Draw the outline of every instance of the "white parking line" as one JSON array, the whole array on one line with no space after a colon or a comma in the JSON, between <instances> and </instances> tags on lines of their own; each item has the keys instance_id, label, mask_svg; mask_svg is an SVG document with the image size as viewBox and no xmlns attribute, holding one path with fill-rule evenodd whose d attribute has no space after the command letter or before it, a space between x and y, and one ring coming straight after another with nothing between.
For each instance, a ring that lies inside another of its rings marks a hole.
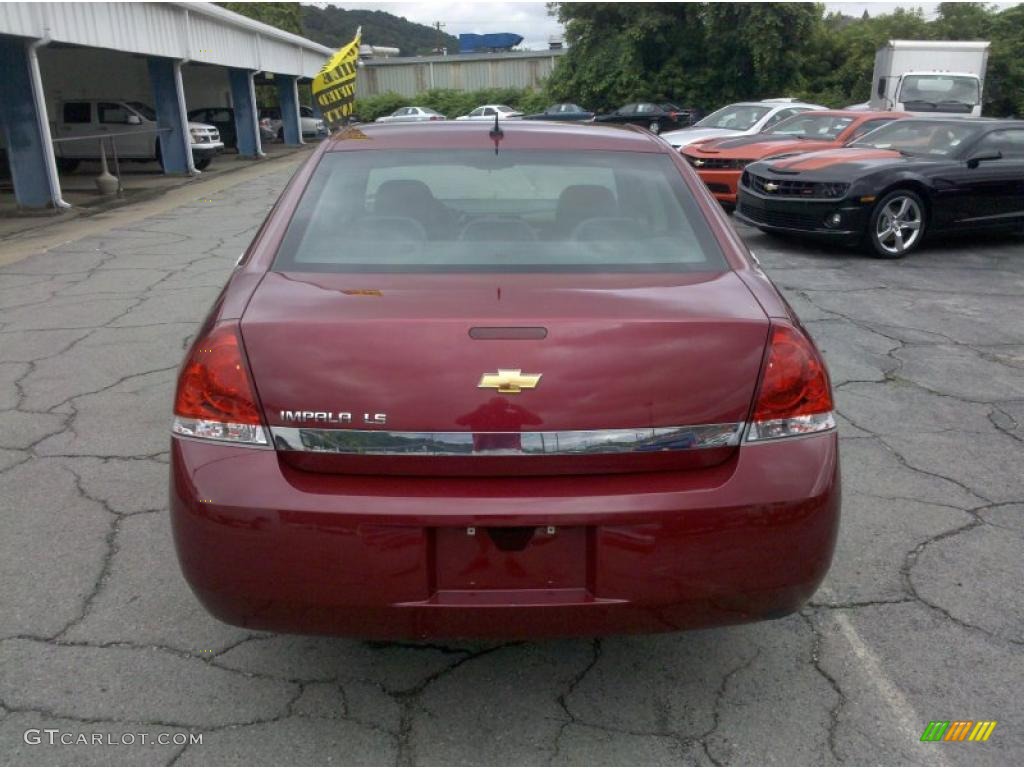
<instances>
[{"instance_id":1,"label":"white parking line","mask_svg":"<svg viewBox=\"0 0 1024 768\"><path fill-rule=\"evenodd\" d=\"M898 729L921 757L922 762L933 765L949 765L939 751L931 748L919 739L928 721L923 721L899 688L886 674L878 657L861 637L845 613L840 610L834 610L830 615L835 621L867 676L895 715ZM829 600L833 600L835 596L826 588L820 591Z\"/></svg>"}]
</instances>

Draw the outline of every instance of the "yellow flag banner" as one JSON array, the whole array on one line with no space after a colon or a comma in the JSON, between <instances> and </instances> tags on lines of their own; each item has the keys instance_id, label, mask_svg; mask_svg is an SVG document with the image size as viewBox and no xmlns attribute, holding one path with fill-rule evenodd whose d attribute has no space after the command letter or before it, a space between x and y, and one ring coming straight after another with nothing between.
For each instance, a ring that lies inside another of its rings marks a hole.
<instances>
[{"instance_id":1,"label":"yellow flag banner","mask_svg":"<svg viewBox=\"0 0 1024 768\"><path fill-rule=\"evenodd\" d=\"M328 128L333 129L343 124L346 118L353 113L355 98L355 84L361 32L361 27L351 42L338 50L324 65L314 79L312 85L312 93Z\"/></svg>"}]
</instances>

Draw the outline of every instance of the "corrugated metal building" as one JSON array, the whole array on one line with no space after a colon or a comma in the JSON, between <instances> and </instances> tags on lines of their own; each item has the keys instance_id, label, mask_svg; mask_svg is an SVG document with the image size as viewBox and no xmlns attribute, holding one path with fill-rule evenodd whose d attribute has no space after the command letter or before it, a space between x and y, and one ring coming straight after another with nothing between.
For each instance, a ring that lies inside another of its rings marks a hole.
<instances>
[{"instance_id":1,"label":"corrugated metal building","mask_svg":"<svg viewBox=\"0 0 1024 768\"><path fill-rule=\"evenodd\" d=\"M357 94L364 96L392 92L411 97L426 90L435 88L468 91L490 88L539 88L545 79L550 76L559 58L567 52L563 49L559 50L412 57L362 61L357 83Z\"/></svg>"},{"instance_id":2,"label":"corrugated metal building","mask_svg":"<svg viewBox=\"0 0 1024 768\"><path fill-rule=\"evenodd\" d=\"M259 157L261 153L253 79L261 72L277 85L285 142L302 143L297 82L314 77L333 51L310 40L272 27L206 2L44 3L0 2L0 138L7 156L18 204L24 207L67 207L61 196L51 125L59 119L47 107L69 97L129 100L135 98L155 105L160 160L166 172L197 174L192 157L187 115L186 83L204 94L222 95L228 103L202 106L233 106L240 155ZM96 126L113 136L124 127L105 124ZM88 135L83 138L98 145L105 137Z\"/></svg>"}]
</instances>

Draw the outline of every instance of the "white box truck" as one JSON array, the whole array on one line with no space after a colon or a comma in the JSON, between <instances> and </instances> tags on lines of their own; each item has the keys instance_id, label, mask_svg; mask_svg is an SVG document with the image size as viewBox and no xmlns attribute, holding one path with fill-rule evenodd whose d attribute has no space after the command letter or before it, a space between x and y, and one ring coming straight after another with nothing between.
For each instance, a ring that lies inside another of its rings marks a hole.
<instances>
[{"instance_id":1,"label":"white box truck","mask_svg":"<svg viewBox=\"0 0 1024 768\"><path fill-rule=\"evenodd\" d=\"M870 106L871 110L935 114L956 114L974 117L981 116L983 86L990 43L983 41L923 41L891 40L877 50L874 67L873 84Z\"/></svg>"}]
</instances>

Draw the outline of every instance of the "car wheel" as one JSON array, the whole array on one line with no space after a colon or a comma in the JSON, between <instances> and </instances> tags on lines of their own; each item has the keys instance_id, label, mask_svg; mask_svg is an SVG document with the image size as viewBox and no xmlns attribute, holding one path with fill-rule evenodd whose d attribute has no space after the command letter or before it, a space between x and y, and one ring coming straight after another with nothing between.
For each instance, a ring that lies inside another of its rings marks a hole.
<instances>
[{"instance_id":1,"label":"car wheel","mask_svg":"<svg viewBox=\"0 0 1024 768\"><path fill-rule=\"evenodd\" d=\"M650 131L655 134L660 134L661 127L659 122L655 121L650 123L649 128Z\"/></svg>"},{"instance_id":2,"label":"car wheel","mask_svg":"<svg viewBox=\"0 0 1024 768\"><path fill-rule=\"evenodd\" d=\"M283 128L284 127L280 128L277 134L277 140L283 142L284 140L284 133Z\"/></svg>"},{"instance_id":3,"label":"car wheel","mask_svg":"<svg viewBox=\"0 0 1024 768\"><path fill-rule=\"evenodd\" d=\"M58 172L71 174L76 170L80 163L80 160L67 158L57 158L57 162Z\"/></svg>"},{"instance_id":4,"label":"car wheel","mask_svg":"<svg viewBox=\"0 0 1024 768\"><path fill-rule=\"evenodd\" d=\"M161 146L158 140L156 144L156 155L155 159L157 163L158 163L162 170L164 170L164 164L162 159L162 155Z\"/></svg>"},{"instance_id":5,"label":"car wheel","mask_svg":"<svg viewBox=\"0 0 1024 768\"><path fill-rule=\"evenodd\" d=\"M918 194L908 189L897 189L883 197L875 206L869 218L867 236L868 243L877 257L891 259L902 258L918 247L924 235L926 226L924 202Z\"/></svg>"},{"instance_id":6,"label":"car wheel","mask_svg":"<svg viewBox=\"0 0 1024 768\"><path fill-rule=\"evenodd\" d=\"M206 169L210 164L213 158L209 157L200 159L194 160L194 165L195 169L201 171Z\"/></svg>"}]
</instances>

